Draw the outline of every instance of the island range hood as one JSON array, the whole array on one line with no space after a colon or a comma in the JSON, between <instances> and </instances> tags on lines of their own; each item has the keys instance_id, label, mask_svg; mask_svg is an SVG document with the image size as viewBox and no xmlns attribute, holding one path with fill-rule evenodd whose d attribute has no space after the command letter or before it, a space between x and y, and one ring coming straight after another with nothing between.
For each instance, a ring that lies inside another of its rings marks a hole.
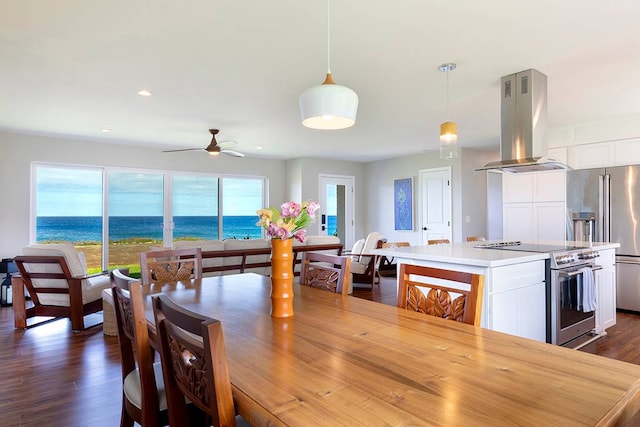
<instances>
[{"instance_id":1,"label":"island range hood","mask_svg":"<svg viewBox=\"0 0 640 427\"><path fill-rule=\"evenodd\" d=\"M557 169L570 169L567 165L547 157L547 146L545 138L547 119L547 76L535 69L530 69L502 77L501 82L501 141L500 150L501 160L489 163L476 170L499 170L507 172L524 172L541 171Z\"/></svg>"}]
</instances>

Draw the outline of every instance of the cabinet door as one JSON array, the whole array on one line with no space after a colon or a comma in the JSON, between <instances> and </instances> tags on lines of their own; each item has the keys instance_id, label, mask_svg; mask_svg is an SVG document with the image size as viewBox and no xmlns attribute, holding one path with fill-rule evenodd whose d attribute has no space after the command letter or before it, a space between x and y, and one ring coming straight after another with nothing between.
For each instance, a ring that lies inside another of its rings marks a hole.
<instances>
[{"instance_id":1,"label":"cabinet door","mask_svg":"<svg viewBox=\"0 0 640 427\"><path fill-rule=\"evenodd\" d=\"M537 232L536 238L539 240L565 240L566 230L566 225L565 214L566 208L564 202L550 202L548 203L534 203L534 211L535 225Z\"/></svg>"},{"instance_id":2,"label":"cabinet door","mask_svg":"<svg viewBox=\"0 0 640 427\"><path fill-rule=\"evenodd\" d=\"M596 311L596 332L601 333L610 327L616 324L616 277L615 266L607 266L595 271L595 283L598 299L598 307Z\"/></svg>"},{"instance_id":3,"label":"cabinet door","mask_svg":"<svg viewBox=\"0 0 640 427\"><path fill-rule=\"evenodd\" d=\"M503 239L508 240L536 240L536 227L534 221L533 203L511 203L504 205L503 214Z\"/></svg>"},{"instance_id":4,"label":"cabinet door","mask_svg":"<svg viewBox=\"0 0 640 427\"><path fill-rule=\"evenodd\" d=\"M490 305L491 329L543 342L546 341L545 291L545 282L490 295Z\"/></svg>"},{"instance_id":5,"label":"cabinet door","mask_svg":"<svg viewBox=\"0 0 640 427\"><path fill-rule=\"evenodd\" d=\"M505 173L503 176L503 203L524 202L531 202L533 199L533 173L514 173L516 174Z\"/></svg>"},{"instance_id":6,"label":"cabinet door","mask_svg":"<svg viewBox=\"0 0 640 427\"><path fill-rule=\"evenodd\" d=\"M614 142L603 142L601 143L586 144L573 146L568 148L568 156L569 162L574 169L583 169L599 167L608 167L614 164Z\"/></svg>"},{"instance_id":7,"label":"cabinet door","mask_svg":"<svg viewBox=\"0 0 640 427\"><path fill-rule=\"evenodd\" d=\"M533 202L565 202L566 198L566 170L554 170L552 171L539 172L535 173L533 183L534 187Z\"/></svg>"}]
</instances>

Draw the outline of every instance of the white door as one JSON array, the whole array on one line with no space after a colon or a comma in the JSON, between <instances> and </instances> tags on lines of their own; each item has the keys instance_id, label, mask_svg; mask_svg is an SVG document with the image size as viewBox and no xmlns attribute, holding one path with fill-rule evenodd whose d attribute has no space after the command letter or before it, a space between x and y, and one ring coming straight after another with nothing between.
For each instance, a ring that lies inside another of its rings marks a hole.
<instances>
[{"instance_id":1,"label":"white door","mask_svg":"<svg viewBox=\"0 0 640 427\"><path fill-rule=\"evenodd\" d=\"M354 242L354 184L355 178L351 176L320 175L319 179L320 187L319 193L320 213L319 219L320 223L320 235L334 235L338 236L343 244L345 249L351 249Z\"/></svg>"},{"instance_id":2,"label":"white door","mask_svg":"<svg viewBox=\"0 0 640 427\"><path fill-rule=\"evenodd\" d=\"M421 209L421 243L426 246L428 240L437 239L448 239L452 242L451 211L451 167L423 170L419 171L420 181Z\"/></svg>"}]
</instances>

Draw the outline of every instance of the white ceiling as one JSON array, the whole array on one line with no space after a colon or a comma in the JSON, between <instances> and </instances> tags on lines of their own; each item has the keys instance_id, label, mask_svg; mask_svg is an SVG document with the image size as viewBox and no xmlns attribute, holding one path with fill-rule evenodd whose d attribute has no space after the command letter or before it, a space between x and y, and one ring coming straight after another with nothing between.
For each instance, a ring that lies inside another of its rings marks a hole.
<instances>
[{"instance_id":1,"label":"white ceiling","mask_svg":"<svg viewBox=\"0 0 640 427\"><path fill-rule=\"evenodd\" d=\"M450 118L458 123L459 142L463 147L497 148L499 143L499 77L533 67L548 76L550 127L640 112L640 3L636 0L486 0L482 1L460 0L334 0L331 5L331 69L336 82L354 89L359 96L358 120L352 128L335 131L310 130L302 126L297 101L302 91L323 81L327 66L326 1L278 0L132 0L0 0L0 130L79 138L84 140L153 146L163 149L207 146L210 127L221 128L218 140L237 140L236 150L255 156L277 158L318 157L359 161L396 157L438 148L439 123L446 120L446 75L438 70L440 63L455 62L459 67L450 74ZM150 98L136 95L141 88L154 92ZM195 156L199 151L170 155Z\"/></svg>"}]
</instances>

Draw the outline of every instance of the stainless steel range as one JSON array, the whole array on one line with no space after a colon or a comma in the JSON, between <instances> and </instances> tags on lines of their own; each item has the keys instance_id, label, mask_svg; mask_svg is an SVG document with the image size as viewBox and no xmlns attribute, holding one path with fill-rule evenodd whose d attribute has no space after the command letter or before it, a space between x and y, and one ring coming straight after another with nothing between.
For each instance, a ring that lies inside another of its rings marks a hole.
<instances>
[{"instance_id":1,"label":"stainless steel range","mask_svg":"<svg viewBox=\"0 0 640 427\"><path fill-rule=\"evenodd\" d=\"M595 327L595 309L597 305L595 294L594 271L603 268L595 263L600 254L595 249L569 245L562 245L527 243L516 241L508 242L487 242L474 246L478 248L545 253L550 253L546 273L547 283L546 294L547 342L573 348L579 348L593 339L590 333Z\"/></svg>"}]
</instances>

